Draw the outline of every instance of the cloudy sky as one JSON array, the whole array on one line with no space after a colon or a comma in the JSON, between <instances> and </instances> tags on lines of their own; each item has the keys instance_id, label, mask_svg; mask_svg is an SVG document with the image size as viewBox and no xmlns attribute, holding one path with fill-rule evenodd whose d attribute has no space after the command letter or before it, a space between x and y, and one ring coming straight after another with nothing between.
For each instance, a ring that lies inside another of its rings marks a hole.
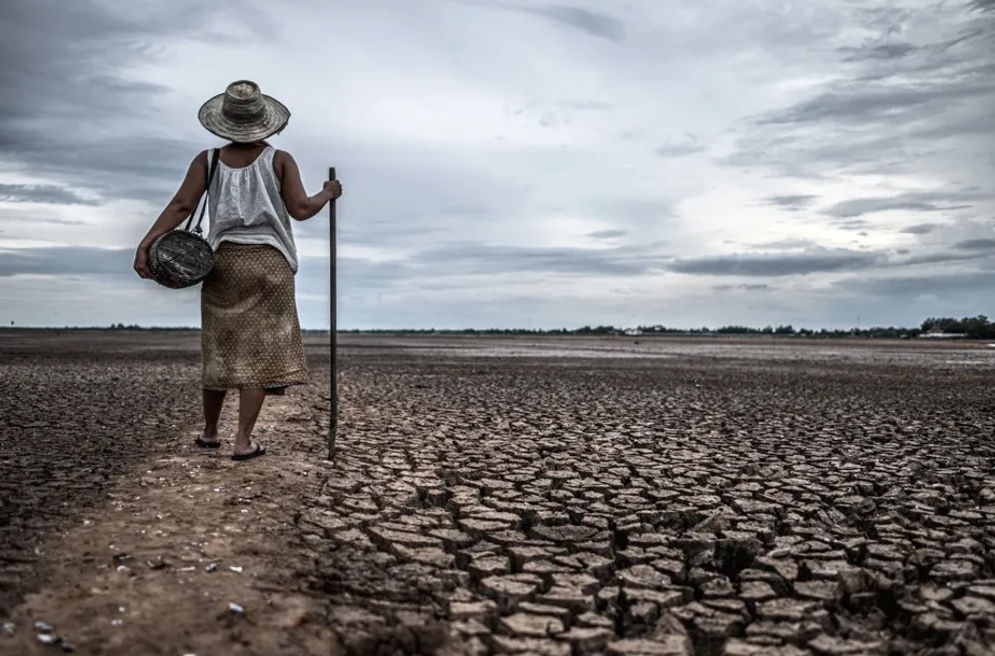
<instances>
[{"instance_id":1,"label":"cloudy sky","mask_svg":"<svg viewBox=\"0 0 995 656\"><path fill-rule=\"evenodd\" d=\"M5 0L0 12L0 323L23 325L199 325L198 290L169 291L137 277L131 269L134 248L179 184L190 160L202 149L220 144L195 119L200 104L235 79L250 78L293 111L288 128L272 142L296 156L311 194L334 164L347 190L338 207L339 324L341 328L577 327L586 324L697 326L791 324L818 327L888 324L914 325L931 315L995 313L995 0L563 0L402 0L250 2ZM325 212L295 227L302 263L296 282L302 324L319 329L328 322L328 220Z\"/></svg>"}]
</instances>

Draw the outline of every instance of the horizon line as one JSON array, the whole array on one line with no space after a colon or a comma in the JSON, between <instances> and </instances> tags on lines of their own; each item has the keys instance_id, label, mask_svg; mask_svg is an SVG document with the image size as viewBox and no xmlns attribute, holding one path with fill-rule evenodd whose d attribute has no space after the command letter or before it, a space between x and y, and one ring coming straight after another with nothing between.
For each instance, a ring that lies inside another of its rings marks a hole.
<instances>
[{"instance_id":1,"label":"horizon line","mask_svg":"<svg viewBox=\"0 0 995 656\"><path fill-rule=\"evenodd\" d=\"M460 328L337 328L336 332L526 332L534 333L561 332L582 332L587 333L641 331L642 335L674 333L747 333L754 332L764 334L773 333L782 328L781 334L797 334L801 332L859 332L889 330L894 331L922 331L921 326L874 325L863 328L856 326L845 328L820 328L794 327L790 324L770 325L755 327L738 324L724 324L714 328L703 326L686 328L654 324L650 325L625 327L612 325L584 326L573 328L526 328L522 327L504 328L493 327L483 328L468 327ZM81 330L114 332L127 331L182 331L199 332L203 328L192 326L144 326L136 324L107 326L61 325L1 325L0 330L14 331L19 330ZM330 333L330 328L301 328L302 333Z\"/></svg>"}]
</instances>

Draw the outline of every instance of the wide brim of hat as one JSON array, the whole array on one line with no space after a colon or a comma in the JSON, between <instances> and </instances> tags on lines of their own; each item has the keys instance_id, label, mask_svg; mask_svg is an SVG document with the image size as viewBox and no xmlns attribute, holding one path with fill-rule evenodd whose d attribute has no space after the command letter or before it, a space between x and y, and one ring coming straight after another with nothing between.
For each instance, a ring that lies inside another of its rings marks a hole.
<instances>
[{"instance_id":1,"label":"wide brim of hat","mask_svg":"<svg viewBox=\"0 0 995 656\"><path fill-rule=\"evenodd\" d=\"M221 93L211 98L203 104L198 113L198 117L202 125L213 134L237 143L250 143L264 139L283 130L289 120L290 112L283 104L271 97L263 94L262 98L264 102L265 110L262 116L257 120L250 122L234 122L225 117L222 111L222 105L225 93Z\"/></svg>"}]
</instances>

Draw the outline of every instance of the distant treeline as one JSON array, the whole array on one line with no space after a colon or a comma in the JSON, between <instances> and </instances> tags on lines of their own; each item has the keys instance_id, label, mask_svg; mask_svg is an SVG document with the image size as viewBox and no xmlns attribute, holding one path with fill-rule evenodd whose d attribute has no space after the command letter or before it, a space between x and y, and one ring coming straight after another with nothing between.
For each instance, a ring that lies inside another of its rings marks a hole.
<instances>
[{"instance_id":1,"label":"distant treeline","mask_svg":"<svg viewBox=\"0 0 995 656\"><path fill-rule=\"evenodd\" d=\"M940 328L944 333L962 334L970 338L995 338L995 322L990 322L986 316L979 315L975 317L966 317L961 319L947 318L928 318L921 324L921 331L926 332L936 327Z\"/></svg>"},{"instance_id":2,"label":"distant treeline","mask_svg":"<svg viewBox=\"0 0 995 656\"><path fill-rule=\"evenodd\" d=\"M676 336L681 335L695 336L720 335L765 335L831 338L835 337L906 338L916 337L938 326L945 334L958 334L971 338L995 338L995 324L982 315L976 317L959 319L949 318L928 318L919 327L909 328L892 326L845 329L823 329L794 328L791 324L757 328L739 325L728 325L713 329L706 326L688 329L654 325L638 326L633 330L610 325L584 326L574 329L410 329L338 330L343 333L447 334L599 335L610 336L639 334L643 336L662 335Z\"/></svg>"},{"instance_id":3,"label":"distant treeline","mask_svg":"<svg viewBox=\"0 0 995 656\"><path fill-rule=\"evenodd\" d=\"M917 336L923 332L918 328L908 329L891 327L887 328L815 330L802 328L796 329L789 325L776 327L754 328L739 326L725 326L715 329L707 327L686 329L655 326L640 327L634 330L605 326L592 327L586 326L575 329L471 329L339 329L339 333L406 334L497 335L604 336L692 336L743 335L817 337L884 337L905 338Z\"/></svg>"},{"instance_id":4,"label":"distant treeline","mask_svg":"<svg viewBox=\"0 0 995 656\"><path fill-rule=\"evenodd\" d=\"M688 329L654 325L639 326L634 329L617 327L611 325L585 326L573 329L564 328L554 329L501 329L497 328L479 329L338 329L340 333L440 334L501 335L602 335L606 336L633 335L651 336L656 335L689 336L726 335L758 335L832 338L838 337L910 338L938 330L947 335L962 335L968 338L995 339L995 324L983 315L959 319L931 317L923 321L919 327L909 328L891 326L847 329L822 329L794 328L791 324L757 328L739 325L727 325L713 329L706 326ZM183 331L200 330L194 327L147 327L119 323L104 327L64 327L59 330L166 331ZM22 330L50 330L53 328L16 328ZM322 330L305 330L306 333L327 332ZM15 328L12 324L3 328Z\"/></svg>"}]
</instances>

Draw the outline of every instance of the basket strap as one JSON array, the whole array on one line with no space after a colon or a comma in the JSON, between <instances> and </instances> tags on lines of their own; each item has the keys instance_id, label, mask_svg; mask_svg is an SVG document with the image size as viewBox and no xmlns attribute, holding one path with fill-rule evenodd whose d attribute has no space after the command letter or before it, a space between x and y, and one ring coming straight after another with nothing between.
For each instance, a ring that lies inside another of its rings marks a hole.
<instances>
[{"instance_id":1,"label":"basket strap","mask_svg":"<svg viewBox=\"0 0 995 656\"><path fill-rule=\"evenodd\" d=\"M213 151L208 168L209 172L207 178L207 183L203 198L203 202L197 224L194 228L193 232L200 234L202 233L201 225L207 206L209 190L216 171L219 158L220 149L213 149ZM184 229L189 231L193 218L193 212L190 216Z\"/></svg>"}]
</instances>

